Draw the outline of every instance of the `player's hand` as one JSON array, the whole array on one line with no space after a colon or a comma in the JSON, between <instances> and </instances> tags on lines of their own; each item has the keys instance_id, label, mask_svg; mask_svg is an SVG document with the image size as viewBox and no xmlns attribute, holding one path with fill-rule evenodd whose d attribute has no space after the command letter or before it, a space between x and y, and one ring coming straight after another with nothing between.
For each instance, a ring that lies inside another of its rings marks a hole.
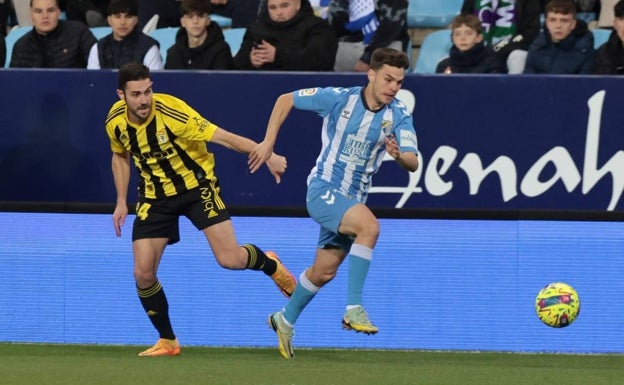
<instances>
[{"instance_id":1,"label":"player's hand","mask_svg":"<svg viewBox=\"0 0 624 385\"><path fill-rule=\"evenodd\" d=\"M385 146L386 150L391 157L395 160L396 160L400 157L401 153L400 149L393 134L389 134L385 139Z\"/></svg>"},{"instance_id":2,"label":"player's hand","mask_svg":"<svg viewBox=\"0 0 624 385\"><path fill-rule=\"evenodd\" d=\"M267 162L273 153L273 146L263 141L256 146L249 154L248 160L248 164L251 174L255 173L265 162Z\"/></svg>"},{"instance_id":3,"label":"player's hand","mask_svg":"<svg viewBox=\"0 0 624 385\"><path fill-rule=\"evenodd\" d=\"M287 162L285 157L274 153L272 153L270 157L266 163L271 173L275 179L278 185L281 181L281 175L283 175L286 170L287 166Z\"/></svg>"},{"instance_id":4,"label":"player's hand","mask_svg":"<svg viewBox=\"0 0 624 385\"><path fill-rule=\"evenodd\" d=\"M117 204L113 213L112 220L113 218L113 223L115 230L116 236L119 237L121 236L121 227L125 224L125 220L127 216L128 212L128 208L126 204Z\"/></svg>"}]
</instances>

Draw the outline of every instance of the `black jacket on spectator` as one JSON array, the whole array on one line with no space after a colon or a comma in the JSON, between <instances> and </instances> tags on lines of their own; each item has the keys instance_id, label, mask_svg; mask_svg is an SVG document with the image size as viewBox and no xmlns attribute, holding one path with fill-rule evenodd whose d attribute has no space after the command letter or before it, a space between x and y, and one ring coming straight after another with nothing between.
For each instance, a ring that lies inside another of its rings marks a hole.
<instances>
[{"instance_id":1,"label":"black jacket on spectator","mask_svg":"<svg viewBox=\"0 0 624 385\"><path fill-rule=\"evenodd\" d=\"M542 7L539 1L533 0L517 0L514 5L515 9L515 14L516 32L509 42L496 44L495 52L502 57L506 58L513 50L522 50L526 51L534 40L539 34L541 26L541 19ZM460 13L475 13L476 0L464 0Z\"/></svg>"},{"instance_id":2,"label":"black jacket on spectator","mask_svg":"<svg viewBox=\"0 0 624 385\"><path fill-rule=\"evenodd\" d=\"M145 34L136 26L131 34L120 41L114 39L112 33L97 41L98 56L99 64L102 69L120 68L125 64L129 62L137 62L142 63L149 49L155 45L159 47L159 42L153 38Z\"/></svg>"},{"instance_id":3,"label":"black jacket on spectator","mask_svg":"<svg viewBox=\"0 0 624 385\"><path fill-rule=\"evenodd\" d=\"M436 69L436 73L444 73L449 66L451 73L470 73L474 74L483 73L506 73L506 67L502 63L501 59L495 54L491 47L486 47L482 41L467 51L461 52L455 45L451 48L449 57L440 61Z\"/></svg>"},{"instance_id":4,"label":"black jacket on spectator","mask_svg":"<svg viewBox=\"0 0 624 385\"><path fill-rule=\"evenodd\" d=\"M540 34L530 47L527 56L524 73L529 74L590 74L592 70L595 51L593 47L594 41L592 32L588 30L587 25L584 21L577 19L576 26L569 36L558 43L553 42L549 33L546 29Z\"/></svg>"},{"instance_id":5,"label":"black jacket on spectator","mask_svg":"<svg viewBox=\"0 0 624 385\"><path fill-rule=\"evenodd\" d=\"M34 29L17 40L13 48L10 67L49 68L86 68L90 49L96 43L96 39L87 26L80 22L59 20L57 28L46 35L40 35Z\"/></svg>"},{"instance_id":6,"label":"black jacket on spectator","mask_svg":"<svg viewBox=\"0 0 624 385\"><path fill-rule=\"evenodd\" d=\"M206 40L199 47L190 48L188 42L188 37L185 28L182 27L177 31L175 44L168 49L166 58L165 69L203 69L226 70L233 69L234 65L230 47L224 39L223 33L219 25L212 21L208 26L208 34Z\"/></svg>"},{"instance_id":7,"label":"black jacket on spectator","mask_svg":"<svg viewBox=\"0 0 624 385\"><path fill-rule=\"evenodd\" d=\"M608 41L599 47L596 53L593 70L593 74L601 74L610 75L615 74L624 75L624 46L616 31L613 31L610 36Z\"/></svg>"},{"instance_id":8,"label":"black jacket on spectator","mask_svg":"<svg viewBox=\"0 0 624 385\"><path fill-rule=\"evenodd\" d=\"M266 0L262 2L261 9L258 20L247 27L241 46L234 59L236 68L246 70L279 70L302 71L333 71L338 47L337 38L327 21L314 15L313 10L308 0L302 0L300 9L292 19L284 22L274 22L269 17ZM264 40L276 47L275 61L258 68L252 66L250 56L254 42Z\"/></svg>"}]
</instances>

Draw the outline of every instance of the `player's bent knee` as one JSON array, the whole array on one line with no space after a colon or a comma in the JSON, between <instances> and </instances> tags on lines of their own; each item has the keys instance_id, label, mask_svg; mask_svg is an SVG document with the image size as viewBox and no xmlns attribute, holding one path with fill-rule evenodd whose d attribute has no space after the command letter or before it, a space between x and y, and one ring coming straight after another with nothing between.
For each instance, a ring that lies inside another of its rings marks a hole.
<instances>
[{"instance_id":1,"label":"player's bent knee","mask_svg":"<svg viewBox=\"0 0 624 385\"><path fill-rule=\"evenodd\" d=\"M153 285L157 282L157 278L155 272L151 271L137 270L135 268L134 274L135 282L139 288L145 288L149 287Z\"/></svg>"}]
</instances>

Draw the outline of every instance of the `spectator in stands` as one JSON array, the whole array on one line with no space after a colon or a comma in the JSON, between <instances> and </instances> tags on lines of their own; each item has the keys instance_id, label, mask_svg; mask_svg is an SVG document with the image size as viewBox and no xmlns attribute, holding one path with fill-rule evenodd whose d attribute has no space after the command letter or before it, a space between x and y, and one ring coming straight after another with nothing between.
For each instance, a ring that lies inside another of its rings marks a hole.
<instances>
[{"instance_id":1,"label":"spectator in stands","mask_svg":"<svg viewBox=\"0 0 624 385\"><path fill-rule=\"evenodd\" d=\"M112 0L107 9L107 20L113 32L99 40L91 48L89 55L87 69L118 68L129 62L137 62L142 63L152 70L163 69L163 63L159 48L159 42L145 34L137 27L138 21L138 5L137 0Z\"/></svg>"},{"instance_id":2,"label":"spectator in stands","mask_svg":"<svg viewBox=\"0 0 624 385\"><path fill-rule=\"evenodd\" d=\"M183 0L181 6L181 27L177 32L175 44L167 50L165 69L221 69L226 70L235 68L229 45L225 41L220 25L210 20L211 0Z\"/></svg>"},{"instance_id":3,"label":"spectator in stands","mask_svg":"<svg viewBox=\"0 0 624 385\"><path fill-rule=\"evenodd\" d=\"M260 8L261 0L211 0L212 6L212 13L215 14L230 18L232 21L231 28L245 28L250 24L257 20Z\"/></svg>"},{"instance_id":4,"label":"spectator in stands","mask_svg":"<svg viewBox=\"0 0 624 385\"><path fill-rule=\"evenodd\" d=\"M68 20L80 21L86 24L90 27L94 27L107 26L106 15L107 8L110 1L108 0L67 0L65 7L66 16Z\"/></svg>"},{"instance_id":5,"label":"spectator in stands","mask_svg":"<svg viewBox=\"0 0 624 385\"><path fill-rule=\"evenodd\" d=\"M472 13L478 16L484 29L484 41L486 45L491 45L501 60L505 62L510 74L523 74L528 49L530 45L540 32L540 19L542 11L541 4L534 0L525 0L492 2L491 0L464 0L461 10L462 13Z\"/></svg>"},{"instance_id":6,"label":"spectator in stands","mask_svg":"<svg viewBox=\"0 0 624 385\"><path fill-rule=\"evenodd\" d=\"M337 47L337 39L327 21L314 15L312 8L308 0L267 0L262 6L258 20L247 27L241 46L234 59L236 68L246 70L288 70L311 71L333 71Z\"/></svg>"},{"instance_id":7,"label":"spectator in stands","mask_svg":"<svg viewBox=\"0 0 624 385\"><path fill-rule=\"evenodd\" d=\"M605 29L613 29L614 25L614 7L618 0L600 0L600 10L598 20L598 27Z\"/></svg>"},{"instance_id":8,"label":"spectator in stands","mask_svg":"<svg viewBox=\"0 0 624 385\"><path fill-rule=\"evenodd\" d=\"M17 40L13 48L10 67L53 68L85 68L90 49L97 40L86 25L80 22L60 20L60 10L57 0L30 0L30 11L34 29Z\"/></svg>"},{"instance_id":9,"label":"spectator in stands","mask_svg":"<svg viewBox=\"0 0 624 385\"><path fill-rule=\"evenodd\" d=\"M328 9L328 20L339 39L339 45L336 57L336 63L334 69L338 71L345 71L368 72L372 52L376 49L382 47L388 47L406 52L410 43L409 36L407 32L407 16L408 0L331 0Z\"/></svg>"},{"instance_id":10,"label":"spectator in stands","mask_svg":"<svg viewBox=\"0 0 624 385\"><path fill-rule=\"evenodd\" d=\"M576 19L576 5L573 0L551 0L546 7L546 14L545 29L530 46L528 54L524 73L531 74L589 74L592 70L594 51L593 45L594 41L593 34L588 30L587 25L584 21Z\"/></svg>"},{"instance_id":11,"label":"spectator in stands","mask_svg":"<svg viewBox=\"0 0 624 385\"><path fill-rule=\"evenodd\" d=\"M442 60L437 66L436 73L507 73L506 69L503 63L489 46L485 46L483 32L481 22L478 17L472 14L462 14L454 18L451 27L452 31L451 36L453 45L449 53L449 57Z\"/></svg>"},{"instance_id":12,"label":"spectator in stands","mask_svg":"<svg viewBox=\"0 0 624 385\"><path fill-rule=\"evenodd\" d=\"M619 0L613 8L614 19L613 20L613 26L614 30L611 34L608 41L599 47L595 57L593 72L595 74L613 74L624 75L624 0Z\"/></svg>"}]
</instances>

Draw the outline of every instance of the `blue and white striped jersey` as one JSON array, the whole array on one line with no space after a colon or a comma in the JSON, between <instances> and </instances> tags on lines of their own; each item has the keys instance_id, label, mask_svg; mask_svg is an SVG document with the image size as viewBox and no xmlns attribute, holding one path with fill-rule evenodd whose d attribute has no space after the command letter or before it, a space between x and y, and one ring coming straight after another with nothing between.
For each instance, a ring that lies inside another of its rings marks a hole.
<instances>
[{"instance_id":1,"label":"blue and white striped jersey","mask_svg":"<svg viewBox=\"0 0 624 385\"><path fill-rule=\"evenodd\" d=\"M294 105L297 109L313 111L323 118L322 133L322 149L308 178L308 185L313 179L318 178L330 183L333 187L345 195L354 197L364 203L373 177L379 168L386 152L384 138L393 133L402 152L406 151L418 153L417 139L411 115L403 103L395 99L376 113L366 109L363 100L363 87L342 88L338 87L302 89L294 92Z\"/></svg>"}]
</instances>

